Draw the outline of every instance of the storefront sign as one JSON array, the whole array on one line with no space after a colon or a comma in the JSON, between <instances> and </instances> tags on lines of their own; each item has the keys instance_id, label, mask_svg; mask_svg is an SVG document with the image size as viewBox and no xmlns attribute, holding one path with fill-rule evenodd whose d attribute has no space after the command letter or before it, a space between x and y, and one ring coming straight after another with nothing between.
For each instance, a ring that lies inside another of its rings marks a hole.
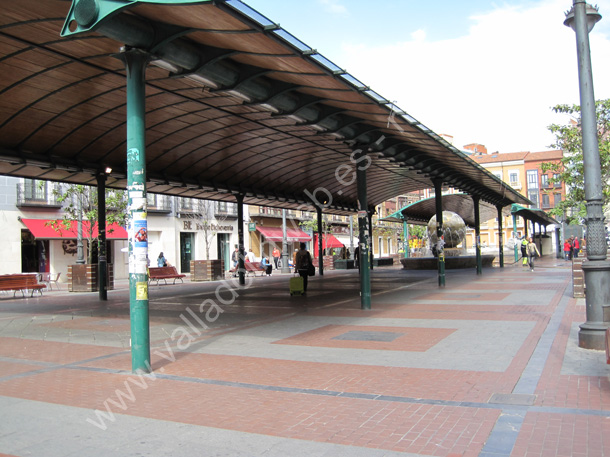
<instances>
[{"instance_id":1,"label":"storefront sign","mask_svg":"<svg viewBox=\"0 0 610 457\"><path fill-rule=\"evenodd\" d=\"M183 230L188 230L203 231L207 229L216 232L232 232L234 226L230 225L208 224L203 222L187 221L183 221Z\"/></svg>"},{"instance_id":2,"label":"storefront sign","mask_svg":"<svg viewBox=\"0 0 610 457\"><path fill-rule=\"evenodd\" d=\"M256 231L256 223L252 222L248 223L248 229L251 233L252 232Z\"/></svg>"}]
</instances>

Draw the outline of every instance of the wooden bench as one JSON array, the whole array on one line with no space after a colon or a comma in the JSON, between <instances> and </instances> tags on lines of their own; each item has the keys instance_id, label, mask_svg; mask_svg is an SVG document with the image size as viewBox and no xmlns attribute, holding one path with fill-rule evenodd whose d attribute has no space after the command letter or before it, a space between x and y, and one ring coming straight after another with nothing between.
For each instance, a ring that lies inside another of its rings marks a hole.
<instances>
[{"instance_id":1,"label":"wooden bench","mask_svg":"<svg viewBox=\"0 0 610 457\"><path fill-rule=\"evenodd\" d=\"M152 281L157 281L158 286L160 280L164 280L166 285L168 279L173 279L173 285L177 279L180 279L183 283L183 279L186 275L178 273L175 267L171 266L165 267L150 267L148 270L149 279L149 283Z\"/></svg>"},{"instance_id":2,"label":"wooden bench","mask_svg":"<svg viewBox=\"0 0 610 457\"><path fill-rule=\"evenodd\" d=\"M607 364L610 364L610 327L606 329L605 334L605 344L606 360Z\"/></svg>"},{"instance_id":3,"label":"wooden bench","mask_svg":"<svg viewBox=\"0 0 610 457\"><path fill-rule=\"evenodd\" d=\"M0 275L0 291L14 291L14 297L17 291L21 291L24 298L26 290L31 290L31 297L33 297L34 292L37 291L42 295L42 289L47 288L46 284L42 284L38 282L38 278L36 274L12 274L8 275Z\"/></svg>"},{"instance_id":4,"label":"wooden bench","mask_svg":"<svg viewBox=\"0 0 610 457\"><path fill-rule=\"evenodd\" d=\"M246 275L250 274L251 272L255 277L257 272L261 272L261 276L264 276L266 272L261 266L261 262L245 262L244 264L246 272ZM230 273L234 276L235 276L237 271L237 267L235 267L228 271Z\"/></svg>"}]
</instances>

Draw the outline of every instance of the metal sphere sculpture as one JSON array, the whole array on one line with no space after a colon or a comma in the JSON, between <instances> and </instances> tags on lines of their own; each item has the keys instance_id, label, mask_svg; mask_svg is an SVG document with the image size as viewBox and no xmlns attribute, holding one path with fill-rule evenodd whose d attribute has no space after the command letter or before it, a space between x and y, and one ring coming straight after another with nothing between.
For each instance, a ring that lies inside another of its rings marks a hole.
<instances>
[{"instance_id":1,"label":"metal sphere sculpture","mask_svg":"<svg viewBox=\"0 0 610 457\"><path fill-rule=\"evenodd\" d=\"M444 248L453 248L459 245L464 240L466 233L466 227L462 218L457 214L451 211L443 211ZM428 235L431 246L435 246L438 244L437 231L436 214L429 221L427 227Z\"/></svg>"}]
</instances>

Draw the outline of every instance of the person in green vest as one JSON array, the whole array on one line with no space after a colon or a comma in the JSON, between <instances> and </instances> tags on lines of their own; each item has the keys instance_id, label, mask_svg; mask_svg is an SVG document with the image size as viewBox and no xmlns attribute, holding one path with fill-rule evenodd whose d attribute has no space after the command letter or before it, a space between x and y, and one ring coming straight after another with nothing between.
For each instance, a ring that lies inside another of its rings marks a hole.
<instances>
[{"instance_id":1,"label":"person in green vest","mask_svg":"<svg viewBox=\"0 0 610 457\"><path fill-rule=\"evenodd\" d=\"M527 266L528 264L528 257L527 250L528 242L526 238L524 237L521 243L521 251L523 262L523 266Z\"/></svg>"}]
</instances>

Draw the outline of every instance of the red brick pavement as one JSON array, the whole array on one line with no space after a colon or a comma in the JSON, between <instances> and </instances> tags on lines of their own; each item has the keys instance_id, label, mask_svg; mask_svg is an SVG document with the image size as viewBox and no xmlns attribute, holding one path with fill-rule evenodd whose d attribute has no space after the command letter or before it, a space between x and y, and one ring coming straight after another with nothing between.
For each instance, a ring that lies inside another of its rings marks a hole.
<instances>
[{"instance_id":1,"label":"red brick pavement","mask_svg":"<svg viewBox=\"0 0 610 457\"><path fill-rule=\"evenodd\" d=\"M0 395L89 409L110 410L114 413L305 440L441 456L478 456L501 413L500 407L460 407L457 402L486 403L493 393L510 393L516 385L564 292L571 287L566 271L557 270L556 283L534 284L532 276L514 268L500 272L494 269L485 277L454 286L461 293L457 294L450 289L416 295L402 302L389 300L375 305L375 309L365 314L350 303L308 312L307 316L386 318L407 319L499 321L530 321L536 323L505 372L494 372L357 365L348 363L307 362L256 357L178 352L171 363L153 352L154 373L173 376L154 380L108 370L130 370L130 353L118 348L1 337L0 356L11 359L0 363ZM585 413L531 410L527 413L511 455L516 456L592 456L610 455L609 419ZM571 299L555 339L536 392L536 405L542 407L610 411L610 387L607 377L560 374L572 322L584 322L584 308ZM313 331L299 333L274 343L314 347L342 347L410 352L426 350L454 330L450 329L407 328L414 338L385 343L331 339L350 330L395 332L397 327L357 325L328 325ZM522 290L547 290L546 302L535 306L510 305L513 292ZM126 322L107 323L95 318L78 318L51 326L97 330L97 326L118 330ZM315 394L313 390L400 397L406 401L398 401ZM77 364L70 369L55 367L49 371L18 377L51 364ZM130 388L134 399L125 399L125 409L121 409L117 391L128 393ZM282 320L289 326L291 313L278 313L272 320ZM212 332L215 338L233 330L226 328ZM236 328L253 328L269 320L263 320ZM495 298L503 304L475 304ZM429 290L429 285L412 287L414 291ZM204 342L211 335L205 334L196 340ZM304 389L284 392L278 388ZM80 366L103 371L81 370ZM92 412L91 420L99 420Z\"/></svg>"}]
</instances>

